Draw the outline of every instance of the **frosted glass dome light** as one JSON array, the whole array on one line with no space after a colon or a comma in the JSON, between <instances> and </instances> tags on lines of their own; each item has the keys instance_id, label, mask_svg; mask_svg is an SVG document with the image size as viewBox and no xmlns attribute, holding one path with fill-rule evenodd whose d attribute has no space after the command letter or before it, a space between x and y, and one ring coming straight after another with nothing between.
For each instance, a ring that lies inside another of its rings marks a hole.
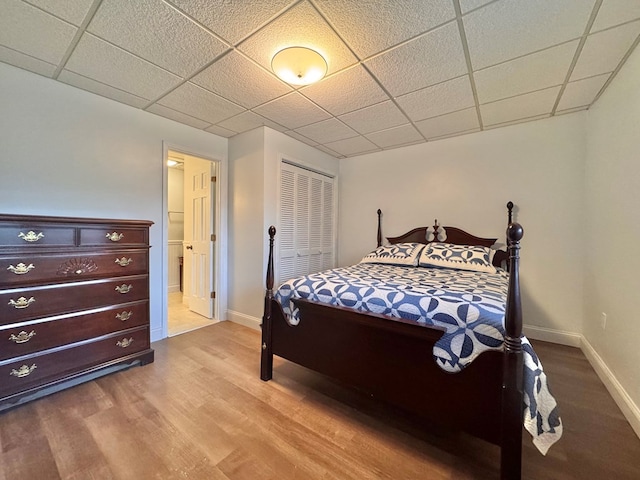
<instances>
[{"instance_id":1,"label":"frosted glass dome light","mask_svg":"<svg viewBox=\"0 0 640 480\"><path fill-rule=\"evenodd\" d=\"M277 76L287 83L295 85L308 85L316 82L320 80L326 75L328 67L326 60L317 52L311 49L304 47L288 47L276 53L273 58L271 64L272 69Z\"/></svg>"}]
</instances>

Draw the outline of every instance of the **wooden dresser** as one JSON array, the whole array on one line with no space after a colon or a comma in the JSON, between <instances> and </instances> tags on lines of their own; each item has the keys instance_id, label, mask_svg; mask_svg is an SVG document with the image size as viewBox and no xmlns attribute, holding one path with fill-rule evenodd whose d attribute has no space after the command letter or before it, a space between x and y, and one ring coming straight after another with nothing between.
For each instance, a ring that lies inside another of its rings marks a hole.
<instances>
[{"instance_id":1,"label":"wooden dresser","mask_svg":"<svg viewBox=\"0 0 640 480\"><path fill-rule=\"evenodd\" d=\"M0 410L62 388L135 364L146 364L153 361L153 351L150 347L149 310L149 221L114 220L14 215L0 214Z\"/></svg>"}]
</instances>

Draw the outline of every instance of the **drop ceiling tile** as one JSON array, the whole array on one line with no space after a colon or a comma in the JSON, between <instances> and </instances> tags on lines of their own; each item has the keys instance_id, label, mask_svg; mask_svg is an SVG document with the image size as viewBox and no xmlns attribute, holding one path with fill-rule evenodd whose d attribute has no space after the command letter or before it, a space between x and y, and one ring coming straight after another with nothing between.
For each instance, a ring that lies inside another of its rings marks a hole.
<instances>
[{"instance_id":1,"label":"drop ceiling tile","mask_svg":"<svg viewBox=\"0 0 640 480\"><path fill-rule=\"evenodd\" d=\"M375 144L383 149L393 147L397 147L409 144L413 144L419 142L424 142L424 138L411 124L407 124L389 129L376 132L366 135L367 138Z\"/></svg>"},{"instance_id":2,"label":"drop ceiling tile","mask_svg":"<svg viewBox=\"0 0 640 480\"><path fill-rule=\"evenodd\" d=\"M279 131L287 130L284 127L251 111L246 111L218 123L218 125L226 129L241 133L264 125Z\"/></svg>"},{"instance_id":3,"label":"drop ceiling tile","mask_svg":"<svg viewBox=\"0 0 640 480\"><path fill-rule=\"evenodd\" d=\"M583 34L593 6L594 1L574 0L533 1L529 0L500 0L466 15L463 19L472 64L475 70L493 65L579 37Z\"/></svg>"},{"instance_id":4,"label":"drop ceiling tile","mask_svg":"<svg viewBox=\"0 0 640 480\"><path fill-rule=\"evenodd\" d=\"M93 0L74 0L70 1L50 0L23 0L76 26L80 26L83 21L93 2Z\"/></svg>"},{"instance_id":5,"label":"drop ceiling tile","mask_svg":"<svg viewBox=\"0 0 640 480\"><path fill-rule=\"evenodd\" d=\"M336 158L344 158L344 155L342 155L337 152L326 147L322 145L316 145L315 148L324 152Z\"/></svg>"},{"instance_id":6,"label":"drop ceiling tile","mask_svg":"<svg viewBox=\"0 0 640 480\"><path fill-rule=\"evenodd\" d=\"M400 1L378 0L369 0L365 2L359 2L339 0L316 0L316 4L334 27L339 31L347 43L361 59L381 51L406 40L455 18L455 11L451 0L406 0ZM352 19L359 19L355 23Z\"/></svg>"},{"instance_id":7,"label":"drop ceiling tile","mask_svg":"<svg viewBox=\"0 0 640 480\"><path fill-rule=\"evenodd\" d=\"M30 56L0 45L0 61L44 76L50 77L55 73L57 66Z\"/></svg>"},{"instance_id":8,"label":"drop ceiling tile","mask_svg":"<svg viewBox=\"0 0 640 480\"><path fill-rule=\"evenodd\" d=\"M548 114L540 114L542 115L537 115L530 117L522 118L515 120L505 122L488 126L485 127L485 130L489 130L503 127L507 126L520 124L543 119L549 118L551 116Z\"/></svg>"},{"instance_id":9,"label":"drop ceiling tile","mask_svg":"<svg viewBox=\"0 0 640 480\"><path fill-rule=\"evenodd\" d=\"M228 138L232 137L236 135L236 132L234 132L224 128L217 125L213 125L213 126L206 128L205 131L224 137Z\"/></svg>"},{"instance_id":10,"label":"drop ceiling tile","mask_svg":"<svg viewBox=\"0 0 640 480\"><path fill-rule=\"evenodd\" d=\"M558 86L494 102L482 105L480 107L482 119L485 126L505 123L527 118L550 114L555 103L556 99L561 87Z\"/></svg>"},{"instance_id":11,"label":"drop ceiling tile","mask_svg":"<svg viewBox=\"0 0 640 480\"><path fill-rule=\"evenodd\" d=\"M557 110L555 114L555 116L563 115L573 113L580 111L588 110L588 106L580 106L582 107L578 107L566 110Z\"/></svg>"},{"instance_id":12,"label":"drop ceiling tile","mask_svg":"<svg viewBox=\"0 0 640 480\"><path fill-rule=\"evenodd\" d=\"M375 131L389 128L407 123L408 119L397 107L391 100L390 100L352 112L339 116L338 118L358 132L362 134L370 133Z\"/></svg>"},{"instance_id":13,"label":"drop ceiling tile","mask_svg":"<svg viewBox=\"0 0 640 480\"><path fill-rule=\"evenodd\" d=\"M76 33L77 28L42 11L32 6L19 1L11 0L0 0L0 44L11 49L57 66L61 61Z\"/></svg>"},{"instance_id":14,"label":"drop ceiling tile","mask_svg":"<svg viewBox=\"0 0 640 480\"><path fill-rule=\"evenodd\" d=\"M318 143L309 138L306 137L297 133L296 131L292 130L288 130L284 132L284 133L289 136L302 142L311 146L316 146L319 144Z\"/></svg>"},{"instance_id":15,"label":"drop ceiling tile","mask_svg":"<svg viewBox=\"0 0 640 480\"><path fill-rule=\"evenodd\" d=\"M223 98L190 82L186 82L159 100L157 103L202 120L215 124L221 121L244 111L243 107L230 102Z\"/></svg>"},{"instance_id":16,"label":"drop ceiling tile","mask_svg":"<svg viewBox=\"0 0 640 480\"><path fill-rule=\"evenodd\" d=\"M290 129L293 129L329 118L330 115L296 92L292 93L268 103L255 108L255 112L269 119Z\"/></svg>"},{"instance_id":17,"label":"drop ceiling tile","mask_svg":"<svg viewBox=\"0 0 640 480\"><path fill-rule=\"evenodd\" d=\"M239 49L267 69L271 70L271 59L278 51L291 46L301 46L310 48L319 52L326 59L328 66L328 74L332 74L357 62L358 61L331 28L311 5L305 1L296 6L239 45Z\"/></svg>"},{"instance_id":18,"label":"drop ceiling tile","mask_svg":"<svg viewBox=\"0 0 640 480\"><path fill-rule=\"evenodd\" d=\"M613 71L618 65L633 43L640 33L640 20L635 22L594 34L588 36L580 56L571 76L571 81Z\"/></svg>"},{"instance_id":19,"label":"drop ceiling tile","mask_svg":"<svg viewBox=\"0 0 640 480\"><path fill-rule=\"evenodd\" d=\"M317 142L323 144L356 136L359 134L335 118L331 118L323 121L296 129L296 132Z\"/></svg>"},{"instance_id":20,"label":"drop ceiling tile","mask_svg":"<svg viewBox=\"0 0 640 480\"><path fill-rule=\"evenodd\" d=\"M476 107L466 109L448 114L416 122L416 127L420 130L423 135L429 139L441 137L447 135L479 128L479 122Z\"/></svg>"},{"instance_id":21,"label":"drop ceiling tile","mask_svg":"<svg viewBox=\"0 0 640 480\"><path fill-rule=\"evenodd\" d=\"M211 124L210 123L190 116L156 103L147 108L146 111L156 114L175 121L184 124L194 127L198 129L203 129Z\"/></svg>"},{"instance_id":22,"label":"drop ceiling tile","mask_svg":"<svg viewBox=\"0 0 640 480\"><path fill-rule=\"evenodd\" d=\"M470 11L492 2L493 0L460 0L460 4L462 13L464 14Z\"/></svg>"},{"instance_id":23,"label":"drop ceiling tile","mask_svg":"<svg viewBox=\"0 0 640 480\"><path fill-rule=\"evenodd\" d=\"M599 10L590 32L595 32L633 20L640 18L640 1L636 0L604 0Z\"/></svg>"},{"instance_id":24,"label":"drop ceiling tile","mask_svg":"<svg viewBox=\"0 0 640 480\"><path fill-rule=\"evenodd\" d=\"M247 108L251 108L283 95L293 89L258 66L236 51L232 51L193 78L192 82L217 94Z\"/></svg>"},{"instance_id":25,"label":"drop ceiling tile","mask_svg":"<svg viewBox=\"0 0 640 480\"><path fill-rule=\"evenodd\" d=\"M381 149L364 137L360 136L352 138L338 141L325 144L324 147L328 148L333 151L341 155L348 156L362 154L380 150Z\"/></svg>"},{"instance_id":26,"label":"drop ceiling tile","mask_svg":"<svg viewBox=\"0 0 640 480\"><path fill-rule=\"evenodd\" d=\"M558 105L557 110L566 110L584 106L589 106L593 101L610 76L610 74L606 74L597 76L568 83Z\"/></svg>"},{"instance_id":27,"label":"drop ceiling tile","mask_svg":"<svg viewBox=\"0 0 640 480\"><path fill-rule=\"evenodd\" d=\"M227 47L207 31L161 0L141 0L125 2L118 0L103 0L93 19L87 28L88 31L118 46L178 75L185 77L191 75L217 55L223 52Z\"/></svg>"},{"instance_id":28,"label":"drop ceiling tile","mask_svg":"<svg viewBox=\"0 0 640 480\"><path fill-rule=\"evenodd\" d=\"M134 107L141 108L147 104L148 100L91 79L77 74L68 70L63 70L58 77L58 80L69 85L103 96Z\"/></svg>"},{"instance_id":29,"label":"drop ceiling tile","mask_svg":"<svg viewBox=\"0 0 640 480\"><path fill-rule=\"evenodd\" d=\"M474 77L478 95L479 103L485 103L553 86L560 85L564 82L578 45L578 41L576 40L491 67L475 72Z\"/></svg>"},{"instance_id":30,"label":"drop ceiling tile","mask_svg":"<svg viewBox=\"0 0 640 480\"><path fill-rule=\"evenodd\" d=\"M480 128L475 128L477 129L473 129L465 131L444 135L436 137L430 138L429 141L433 141L446 139L448 138L457 137L468 134L480 132Z\"/></svg>"},{"instance_id":31,"label":"drop ceiling tile","mask_svg":"<svg viewBox=\"0 0 640 480\"><path fill-rule=\"evenodd\" d=\"M73 53L66 64L66 69L83 76L143 98L154 99L180 82L180 78L174 75L92 35L85 33L81 38Z\"/></svg>"},{"instance_id":32,"label":"drop ceiling tile","mask_svg":"<svg viewBox=\"0 0 640 480\"><path fill-rule=\"evenodd\" d=\"M467 73L467 68L457 23L451 22L421 37L396 48L365 62L365 64L391 94L395 96L400 95L426 87Z\"/></svg>"},{"instance_id":33,"label":"drop ceiling tile","mask_svg":"<svg viewBox=\"0 0 640 480\"><path fill-rule=\"evenodd\" d=\"M397 98L398 104L413 121L417 121L441 115L474 106L475 103L468 76L467 75L426 88Z\"/></svg>"},{"instance_id":34,"label":"drop ceiling tile","mask_svg":"<svg viewBox=\"0 0 640 480\"><path fill-rule=\"evenodd\" d=\"M318 83L301 89L301 93L334 115L339 115L366 107L388 99L387 95L363 67L359 66L338 73Z\"/></svg>"},{"instance_id":35,"label":"drop ceiling tile","mask_svg":"<svg viewBox=\"0 0 640 480\"><path fill-rule=\"evenodd\" d=\"M262 25L292 3L292 0L272 0L266 1L244 0L236 0L232 1L226 0L167 0L214 32L230 44L235 44Z\"/></svg>"}]
</instances>

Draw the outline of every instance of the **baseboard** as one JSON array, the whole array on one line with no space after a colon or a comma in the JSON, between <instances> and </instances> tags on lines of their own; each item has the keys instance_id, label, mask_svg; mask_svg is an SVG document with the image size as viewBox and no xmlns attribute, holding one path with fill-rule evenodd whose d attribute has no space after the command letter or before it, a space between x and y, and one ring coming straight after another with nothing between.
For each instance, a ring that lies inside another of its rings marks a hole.
<instances>
[{"instance_id":1,"label":"baseboard","mask_svg":"<svg viewBox=\"0 0 640 480\"><path fill-rule=\"evenodd\" d=\"M164 338L162 334L162 327L158 328L151 329L150 334L150 340L152 343L156 341L162 340Z\"/></svg>"},{"instance_id":2,"label":"baseboard","mask_svg":"<svg viewBox=\"0 0 640 480\"><path fill-rule=\"evenodd\" d=\"M176 285L169 285L167 290L169 293L180 292L180 285L178 284Z\"/></svg>"},{"instance_id":3,"label":"baseboard","mask_svg":"<svg viewBox=\"0 0 640 480\"><path fill-rule=\"evenodd\" d=\"M525 326L523 328L523 332L527 337L531 339L545 341L558 344L580 348L581 345L582 335L577 333L551 329L542 327L532 326Z\"/></svg>"},{"instance_id":4,"label":"baseboard","mask_svg":"<svg viewBox=\"0 0 640 480\"><path fill-rule=\"evenodd\" d=\"M227 310L227 319L235 323L251 328L255 330L260 330L261 319L256 317L251 316L238 312L230 310Z\"/></svg>"},{"instance_id":5,"label":"baseboard","mask_svg":"<svg viewBox=\"0 0 640 480\"><path fill-rule=\"evenodd\" d=\"M638 437L640 437L640 409L634 402L601 357L586 339L582 336L581 349L587 358L601 380L628 421Z\"/></svg>"}]
</instances>

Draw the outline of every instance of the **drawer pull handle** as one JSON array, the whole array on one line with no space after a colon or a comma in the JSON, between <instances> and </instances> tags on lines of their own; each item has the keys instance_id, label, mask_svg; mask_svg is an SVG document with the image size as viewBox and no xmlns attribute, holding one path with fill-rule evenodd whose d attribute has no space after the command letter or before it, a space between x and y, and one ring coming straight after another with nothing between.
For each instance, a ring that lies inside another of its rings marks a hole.
<instances>
[{"instance_id":1,"label":"drawer pull handle","mask_svg":"<svg viewBox=\"0 0 640 480\"><path fill-rule=\"evenodd\" d=\"M17 266L9 265L9 267L7 267L7 270L17 275L22 275L27 273L31 270L35 268L35 267L31 262L28 266L23 263L19 263Z\"/></svg>"},{"instance_id":2,"label":"drawer pull handle","mask_svg":"<svg viewBox=\"0 0 640 480\"><path fill-rule=\"evenodd\" d=\"M132 311L124 311L115 315L118 320L124 321L122 322L126 321L132 317L133 313Z\"/></svg>"},{"instance_id":3,"label":"drawer pull handle","mask_svg":"<svg viewBox=\"0 0 640 480\"><path fill-rule=\"evenodd\" d=\"M33 231L29 231L26 235L22 232L19 233L18 237L28 242L36 242L42 238L44 238L44 234L41 232L37 233L37 234Z\"/></svg>"},{"instance_id":4,"label":"drawer pull handle","mask_svg":"<svg viewBox=\"0 0 640 480\"><path fill-rule=\"evenodd\" d=\"M26 308L30 305L35 302L35 298L31 296L28 300L24 297L20 297L16 302L12 299L9 300L8 305L13 307L17 309L22 309Z\"/></svg>"},{"instance_id":5,"label":"drawer pull handle","mask_svg":"<svg viewBox=\"0 0 640 480\"><path fill-rule=\"evenodd\" d=\"M130 346L134 341L134 340L131 336L128 340L126 337L122 339L124 340L118 341L117 341L116 345L122 348L126 348Z\"/></svg>"},{"instance_id":6,"label":"drawer pull handle","mask_svg":"<svg viewBox=\"0 0 640 480\"><path fill-rule=\"evenodd\" d=\"M25 331L21 331L18 335L12 334L10 335L9 340L15 342L16 344L20 344L28 342L32 337L36 335L36 332L32 330L29 334Z\"/></svg>"},{"instance_id":7,"label":"drawer pull handle","mask_svg":"<svg viewBox=\"0 0 640 480\"><path fill-rule=\"evenodd\" d=\"M106 234L106 238L107 238L113 242L117 242L121 240L124 236L124 234L120 233L118 233L114 231L113 233L108 233Z\"/></svg>"},{"instance_id":8,"label":"drawer pull handle","mask_svg":"<svg viewBox=\"0 0 640 480\"><path fill-rule=\"evenodd\" d=\"M130 258L123 257L115 260L115 263L123 267L127 266L133 262L134 261Z\"/></svg>"},{"instance_id":9,"label":"drawer pull handle","mask_svg":"<svg viewBox=\"0 0 640 480\"><path fill-rule=\"evenodd\" d=\"M125 294L129 292L133 288L131 284L127 285L128 284L123 284L120 286L116 286L115 289L118 292L122 294Z\"/></svg>"},{"instance_id":10,"label":"drawer pull handle","mask_svg":"<svg viewBox=\"0 0 640 480\"><path fill-rule=\"evenodd\" d=\"M10 373L11 376L16 376L14 377L22 378L27 376L31 374L37 367L34 363L30 367L26 365L22 365L18 370L12 369Z\"/></svg>"}]
</instances>

